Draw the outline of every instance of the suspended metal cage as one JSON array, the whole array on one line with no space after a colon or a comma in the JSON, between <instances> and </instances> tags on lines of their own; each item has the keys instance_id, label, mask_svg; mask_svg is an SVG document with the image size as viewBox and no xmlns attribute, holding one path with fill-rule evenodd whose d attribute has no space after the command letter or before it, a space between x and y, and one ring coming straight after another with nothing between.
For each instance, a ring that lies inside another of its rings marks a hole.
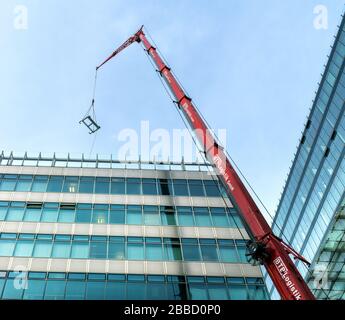
<instances>
[{"instance_id":1,"label":"suspended metal cage","mask_svg":"<svg viewBox=\"0 0 345 320\"><path fill-rule=\"evenodd\" d=\"M92 134L99 130L101 127L88 115L79 122L80 124L84 124L90 131L89 130L89 134Z\"/></svg>"}]
</instances>

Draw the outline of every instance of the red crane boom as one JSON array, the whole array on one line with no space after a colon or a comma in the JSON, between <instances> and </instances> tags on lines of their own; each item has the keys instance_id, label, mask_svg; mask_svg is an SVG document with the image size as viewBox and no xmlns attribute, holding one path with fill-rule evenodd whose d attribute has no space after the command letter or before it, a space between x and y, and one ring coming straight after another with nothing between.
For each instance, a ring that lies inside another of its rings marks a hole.
<instances>
[{"instance_id":1,"label":"red crane boom","mask_svg":"<svg viewBox=\"0 0 345 320\"><path fill-rule=\"evenodd\" d=\"M282 299L287 300L313 300L315 298L290 257L289 254L293 255L295 259L299 259L308 264L306 260L281 239L275 235L248 191L231 164L226 154L216 140L194 105L168 67L158 53L155 47L150 43L141 27L138 31L125 42L108 58L100 65L97 68L97 70L123 50L134 42L142 43L147 53L153 60L161 76L165 81L176 100L178 106L191 127L192 127L199 142L202 146L208 161L216 167L218 177L222 182L229 196L234 199L253 239L248 245L250 256L257 261L264 265Z\"/></svg>"}]
</instances>

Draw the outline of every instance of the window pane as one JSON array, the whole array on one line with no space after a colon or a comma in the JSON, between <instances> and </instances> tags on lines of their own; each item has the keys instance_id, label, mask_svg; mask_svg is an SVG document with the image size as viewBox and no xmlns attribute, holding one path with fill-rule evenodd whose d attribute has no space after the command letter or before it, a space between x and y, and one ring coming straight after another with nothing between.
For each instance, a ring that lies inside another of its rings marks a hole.
<instances>
[{"instance_id":1,"label":"window pane","mask_svg":"<svg viewBox=\"0 0 345 320\"><path fill-rule=\"evenodd\" d=\"M46 281L44 280L33 280L29 279L27 285L28 285L26 290L24 290L24 292L23 299L32 300L41 300L43 299L45 286Z\"/></svg>"},{"instance_id":2,"label":"window pane","mask_svg":"<svg viewBox=\"0 0 345 320\"><path fill-rule=\"evenodd\" d=\"M9 299L18 300L22 299L23 291L23 278L19 278L15 279L8 279L5 286L2 299Z\"/></svg>"},{"instance_id":3,"label":"window pane","mask_svg":"<svg viewBox=\"0 0 345 320\"><path fill-rule=\"evenodd\" d=\"M192 300L208 300L207 290L205 285L204 284L190 283L189 285L188 283L189 294L189 298Z\"/></svg>"},{"instance_id":4,"label":"window pane","mask_svg":"<svg viewBox=\"0 0 345 320\"><path fill-rule=\"evenodd\" d=\"M0 221L4 221L6 217L7 211L8 210L7 207L0 207Z\"/></svg>"},{"instance_id":5,"label":"window pane","mask_svg":"<svg viewBox=\"0 0 345 320\"><path fill-rule=\"evenodd\" d=\"M201 261L201 256L199 250L199 246L197 245L191 245L183 244L183 256L185 261Z\"/></svg>"},{"instance_id":6,"label":"window pane","mask_svg":"<svg viewBox=\"0 0 345 320\"><path fill-rule=\"evenodd\" d=\"M111 194L121 194L121 195L125 194L125 181L122 179L120 179L112 178L111 187Z\"/></svg>"},{"instance_id":7,"label":"window pane","mask_svg":"<svg viewBox=\"0 0 345 320\"><path fill-rule=\"evenodd\" d=\"M70 254L71 246L70 242L55 242L53 246L53 250L52 255L53 258L69 258Z\"/></svg>"},{"instance_id":8,"label":"window pane","mask_svg":"<svg viewBox=\"0 0 345 320\"><path fill-rule=\"evenodd\" d=\"M33 183L31 191L34 192L46 192L47 184L48 180L46 178L36 177L33 182Z\"/></svg>"},{"instance_id":9,"label":"window pane","mask_svg":"<svg viewBox=\"0 0 345 320\"><path fill-rule=\"evenodd\" d=\"M162 245L150 244L146 244L146 260L163 260L163 254Z\"/></svg>"},{"instance_id":10,"label":"window pane","mask_svg":"<svg viewBox=\"0 0 345 320\"><path fill-rule=\"evenodd\" d=\"M182 255L181 246L178 244L165 244L166 259L172 261L181 261L182 259Z\"/></svg>"},{"instance_id":11,"label":"window pane","mask_svg":"<svg viewBox=\"0 0 345 320\"><path fill-rule=\"evenodd\" d=\"M75 212L76 211L72 210L61 209L59 215L58 222L67 223L71 223L75 221Z\"/></svg>"},{"instance_id":12,"label":"window pane","mask_svg":"<svg viewBox=\"0 0 345 320\"><path fill-rule=\"evenodd\" d=\"M160 225L160 217L158 212L144 212L144 221L145 225Z\"/></svg>"},{"instance_id":13,"label":"window pane","mask_svg":"<svg viewBox=\"0 0 345 320\"><path fill-rule=\"evenodd\" d=\"M2 292L5 285L6 280L4 279L0 279L0 300L2 296Z\"/></svg>"},{"instance_id":14,"label":"window pane","mask_svg":"<svg viewBox=\"0 0 345 320\"><path fill-rule=\"evenodd\" d=\"M187 181L183 180L174 180L174 195L177 196L188 196L189 194L188 192Z\"/></svg>"},{"instance_id":15,"label":"window pane","mask_svg":"<svg viewBox=\"0 0 345 320\"><path fill-rule=\"evenodd\" d=\"M16 191L21 192L26 192L30 191L31 185L31 180L19 180L16 187Z\"/></svg>"},{"instance_id":16,"label":"window pane","mask_svg":"<svg viewBox=\"0 0 345 320\"><path fill-rule=\"evenodd\" d=\"M94 191L94 179L86 179L82 177L81 178L79 188L79 193L87 193L92 194Z\"/></svg>"},{"instance_id":17,"label":"window pane","mask_svg":"<svg viewBox=\"0 0 345 320\"><path fill-rule=\"evenodd\" d=\"M39 222L41 217L41 210L40 208L38 209L26 209L24 219L24 221Z\"/></svg>"},{"instance_id":18,"label":"window pane","mask_svg":"<svg viewBox=\"0 0 345 320\"><path fill-rule=\"evenodd\" d=\"M62 188L63 181L63 177L51 177L48 183L47 190L47 192L58 193L60 193Z\"/></svg>"},{"instance_id":19,"label":"window pane","mask_svg":"<svg viewBox=\"0 0 345 320\"><path fill-rule=\"evenodd\" d=\"M260 286L250 285L248 286L250 298L252 300L267 300L268 298L266 290L264 286Z\"/></svg>"},{"instance_id":20,"label":"window pane","mask_svg":"<svg viewBox=\"0 0 345 320\"><path fill-rule=\"evenodd\" d=\"M85 292L86 282L78 281L69 281L67 282L66 291L66 300L84 300L85 298Z\"/></svg>"},{"instance_id":21,"label":"window pane","mask_svg":"<svg viewBox=\"0 0 345 320\"><path fill-rule=\"evenodd\" d=\"M15 246L16 242L13 240L0 240L0 256L12 256Z\"/></svg>"},{"instance_id":22,"label":"window pane","mask_svg":"<svg viewBox=\"0 0 345 320\"><path fill-rule=\"evenodd\" d=\"M195 219L196 225L201 227L206 226L211 226L211 222L209 213L207 208L195 208L194 215L195 213Z\"/></svg>"},{"instance_id":23,"label":"window pane","mask_svg":"<svg viewBox=\"0 0 345 320\"><path fill-rule=\"evenodd\" d=\"M41 241L37 240L35 244L33 255L35 257L39 257L44 258L51 257L52 246L52 242L48 241Z\"/></svg>"},{"instance_id":24,"label":"window pane","mask_svg":"<svg viewBox=\"0 0 345 320\"><path fill-rule=\"evenodd\" d=\"M244 263L248 263L248 258L246 256L246 247L242 246L241 246L237 247L237 248L240 259L240 262Z\"/></svg>"},{"instance_id":25,"label":"window pane","mask_svg":"<svg viewBox=\"0 0 345 320\"><path fill-rule=\"evenodd\" d=\"M163 283L148 283L147 286L147 295L146 299L149 300L167 300L168 298L166 290L166 285Z\"/></svg>"},{"instance_id":26,"label":"window pane","mask_svg":"<svg viewBox=\"0 0 345 320\"><path fill-rule=\"evenodd\" d=\"M100 194L109 194L109 183L109 179L105 178L96 178L95 193ZM107 179L108 181L106 181Z\"/></svg>"},{"instance_id":27,"label":"window pane","mask_svg":"<svg viewBox=\"0 0 345 320\"><path fill-rule=\"evenodd\" d=\"M247 300L248 298L248 294L245 286L237 285L231 285L228 291L231 300Z\"/></svg>"},{"instance_id":28,"label":"window pane","mask_svg":"<svg viewBox=\"0 0 345 320\"><path fill-rule=\"evenodd\" d=\"M48 280L46 286L45 295L44 299L47 300L63 300L65 291L66 282L64 281Z\"/></svg>"},{"instance_id":29,"label":"window pane","mask_svg":"<svg viewBox=\"0 0 345 320\"><path fill-rule=\"evenodd\" d=\"M128 250L127 257L128 255L128 260L144 260L144 247L142 243L134 244L136 243L129 243L128 246Z\"/></svg>"},{"instance_id":30,"label":"window pane","mask_svg":"<svg viewBox=\"0 0 345 320\"><path fill-rule=\"evenodd\" d=\"M51 209L43 208L42 216L41 217L41 221L44 222L57 222L58 218L58 209Z\"/></svg>"},{"instance_id":31,"label":"window pane","mask_svg":"<svg viewBox=\"0 0 345 320\"><path fill-rule=\"evenodd\" d=\"M91 223L91 216L92 210L85 210L77 209L76 216L76 222L79 223Z\"/></svg>"},{"instance_id":32,"label":"window pane","mask_svg":"<svg viewBox=\"0 0 345 320\"><path fill-rule=\"evenodd\" d=\"M124 260L125 258L125 244L123 243L111 243L110 241L109 245L108 254L108 259L115 260Z\"/></svg>"},{"instance_id":33,"label":"window pane","mask_svg":"<svg viewBox=\"0 0 345 320\"><path fill-rule=\"evenodd\" d=\"M156 183L143 183L143 194L146 195L157 195L157 190Z\"/></svg>"},{"instance_id":34,"label":"window pane","mask_svg":"<svg viewBox=\"0 0 345 320\"><path fill-rule=\"evenodd\" d=\"M127 213L127 224L134 224L141 225L142 223L142 212L140 211L132 210L128 210Z\"/></svg>"},{"instance_id":35,"label":"window pane","mask_svg":"<svg viewBox=\"0 0 345 320\"><path fill-rule=\"evenodd\" d=\"M125 224L125 211L123 210L111 210L110 213L110 218L109 223L112 224Z\"/></svg>"},{"instance_id":36,"label":"window pane","mask_svg":"<svg viewBox=\"0 0 345 320\"><path fill-rule=\"evenodd\" d=\"M24 208L9 208L6 220L9 221L22 221L23 219L24 212Z\"/></svg>"},{"instance_id":37,"label":"window pane","mask_svg":"<svg viewBox=\"0 0 345 320\"><path fill-rule=\"evenodd\" d=\"M173 194L173 189L171 180L169 183L166 179L159 179L158 184L158 186L159 194L162 195L172 196Z\"/></svg>"},{"instance_id":38,"label":"window pane","mask_svg":"<svg viewBox=\"0 0 345 320\"><path fill-rule=\"evenodd\" d=\"M76 193L78 189L78 177L65 177L65 179L62 192L67 193Z\"/></svg>"},{"instance_id":39,"label":"window pane","mask_svg":"<svg viewBox=\"0 0 345 320\"><path fill-rule=\"evenodd\" d=\"M201 245L202 256L204 261L218 261L218 258L217 249L216 245Z\"/></svg>"},{"instance_id":40,"label":"window pane","mask_svg":"<svg viewBox=\"0 0 345 320\"><path fill-rule=\"evenodd\" d=\"M187 294L186 285L183 283L168 283L167 286L167 295L170 300L187 300Z\"/></svg>"},{"instance_id":41,"label":"window pane","mask_svg":"<svg viewBox=\"0 0 345 320\"><path fill-rule=\"evenodd\" d=\"M213 219L213 225L217 227L228 227L229 225L228 219L226 213L224 209L211 209L212 221Z\"/></svg>"},{"instance_id":42,"label":"window pane","mask_svg":"<svg viewBox=\"0 0 345 320\"><path fill-rule=\"evenodd\" d=\"M228 263L235 263L239 262L235 247L227 246L219 246L220 256L221 261Z\"/></svg>"},{"instance_id":43,"label":"window pane","mask_svg":"<svg viewBox=\"0 0 345 320\"><path fill-rule=\"evenodd\" d=\"M13 191L15 190L16 180L14 179L12 180L2 180L2 182L0 186L0 191Z\"/></svg>"},{"instance_id":44,"label":"window pane","mask_svg":"<svg viewBox=\"0 0 345 320\"><path fill-rule=\"evenodd\" d=\"M127 179L130 181L127 181L127 194L132 195L137 195L141 194L141 185L140 181L135 182L131 182L131 180Z\"/></svg>"},{"instance_id":45,"label":"window pane","mask_svg":"<svg viewBox=\"0 0 345 320\"><path fill-rule=\"evenodd\" d=\"M178 222L179 226L194 226L194 220L193 216L192 211L187 212L178 210Z\"/></svg>"},{"instance_id":46,"label":"window pane","mask_svg":"<svg viewBox=\"0 0 345 320\"><path fill-rule=\"evenodd\" d=\"M89 242L73 242L71 254L71 258L80 259L87 259L89 256Z\"/></svg>"},{"instance_id":47,"label":"window pane","mask_svg":"<svg viewBox=\"0 0 345 320\"><path fill-rule=\"evenodd\" d=\"M17 241L16 247L14 252L14 256L21 257L31 257L34 244L34 242L32 241Z\"/></svg>"},{"instance_id":48,"label":"window pane","mask_svg":"<svg viewBox=\"0 0 345 320\"><path fill-rule=\"evenodd\" d=\"M174 211L166 210L161 210L161 213L162 225L177 225L177 219Z\"/></svg>"},{"instance_id":49,"label":"window pane","mask_svg":"<svg viewBox=\"0 0 345 320\"><path fill-rule=\"evenodd\" d=\"M105 299L108 300L125 300L126 298L126 284L123 282L108 282L107 285L105 293Z\"/></svg>"},{"instance_id":50,"label":"window pane","mask_svg":"<svg viewBox=\"0 0 345 320\"><path fill-rule=\"evenodd\" d=\"M209 197L221 197L221 194L218 186L215 182L211 181L207 181L206 183L205 181L205 187L206 195Z\"/></svg>"},{"instance_id":51,"label":"window pane","mask_svg":"<svg viewBox=\"0 0 345 320\"><path fill-rule=\"evenodd\" d=\"M87 284L86 295L86 299L89 300L104 300L106 282L95 282L89 281Z\"/></svg>"},{"instance_id":52,"label":"window pane","mask_svg":"<svg viewBox=\"0 0 345 320\"><path fill-rule=\"evenodd\" d=\"M145 300L146 298L146 287L144 282L142 283L127 283L127 300Z\"/></svg>"},{"instance_id":53,"label":"window pane","mask_svg":"<svg viewBox=\"0 0 345 320\"><path fill-rule=\"evenodd\" d=\"M101 242L92 241L90 245L90 258L93 259L106 259L107 257L107 244L108 243L99 241Z\"/></svg>"},{"instance_id":54,"label":"window pane","mask_svg":"<svg viewBox=\"0 0 345 320\"><path fill-rule=\"evenodd\" d=\"M193 196L205 196L203 187L202 182L203 181L197 180L190 180L189 183L190 195Z\"/></svg>"},{"instance_id":55,"label":"window pane","mask_svg":"<svg viewBox=\"0 0 345 320\"><path fill-rule=\"evenodd\" d=\"M228 213L228 217L230 225L230 227L237 228L242 228L244 227L241 219L237 213L236 210L230 209L230 212Z\"/></svg>"},{"instance_id":56,"label":"window pane","mask_svg":"<svg viewBox=\"0 0 345 320\"><path fill-rule=\"evenodd\" d=\"M97 224L107 224L108 222L108 211L102 210L94 210L93 212L92 223Z\"/></svg>"},{"instance_id":57,"label":"window pane","mask_svg":"<svg viewBox=\"0 0 345 320\"><path fill-rule=\"evenodd\" d=\"M208 290L210 298L210 300L228 300L227 289L224 284L218 284L220 285L212 284L208 284Z\"/></svg>"}]
</instances>

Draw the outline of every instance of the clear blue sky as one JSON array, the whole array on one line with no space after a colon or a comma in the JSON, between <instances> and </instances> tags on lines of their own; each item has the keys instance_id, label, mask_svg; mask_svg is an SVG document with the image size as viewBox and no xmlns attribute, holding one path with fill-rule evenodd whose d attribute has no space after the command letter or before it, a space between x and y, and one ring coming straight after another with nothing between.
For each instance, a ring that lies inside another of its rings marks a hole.
<instances>
[{"instance_id":1,"label":"clear blue sky","mask_svg":"<svg viewBox=\"0 0 345 320\"><path fill-rule=\"evenodd\" d=\"M78 122L90 103L95 65L144 23L176 73L213 128L227 128L227 148L271 211L275 210L308 113L324 68L343 8L342 0L221 0L164 0L101 0L95 1L73 0L2 0L0 4L0 116L0 149L17 151L89 153L92 139ZM138 128L141 120L149 120L152 128L183 128L181 121L166 95L140 47L135 44L103 70L99 78L97 96L97 113L102 129L98 136L94 151L101 154L116 154L120 145L115 137L123 128ZM28 6L28 29L24 31L13 28L14 9L17 4ZM328 30L314 29L314 6L322 4L328 8Z\"/></svg>"}]
</instances>

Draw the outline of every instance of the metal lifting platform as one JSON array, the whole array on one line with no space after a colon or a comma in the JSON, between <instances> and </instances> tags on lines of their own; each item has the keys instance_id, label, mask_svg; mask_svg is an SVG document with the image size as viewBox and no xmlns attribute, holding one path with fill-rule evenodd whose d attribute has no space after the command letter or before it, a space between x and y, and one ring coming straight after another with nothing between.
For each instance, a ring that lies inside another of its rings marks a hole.
<instances>
[{"instance_id":1,"label":"metal lifting platform","mask_svg":"<svg viewBox=\"0 0 345 320\"><path fill-rule=\"evenodd\" d=\"M89 134L92 134L99 130L101 127L88 115L79 122L81 124L83 123L90 131L89 130Z\"/></svg>"}]
</instances>

